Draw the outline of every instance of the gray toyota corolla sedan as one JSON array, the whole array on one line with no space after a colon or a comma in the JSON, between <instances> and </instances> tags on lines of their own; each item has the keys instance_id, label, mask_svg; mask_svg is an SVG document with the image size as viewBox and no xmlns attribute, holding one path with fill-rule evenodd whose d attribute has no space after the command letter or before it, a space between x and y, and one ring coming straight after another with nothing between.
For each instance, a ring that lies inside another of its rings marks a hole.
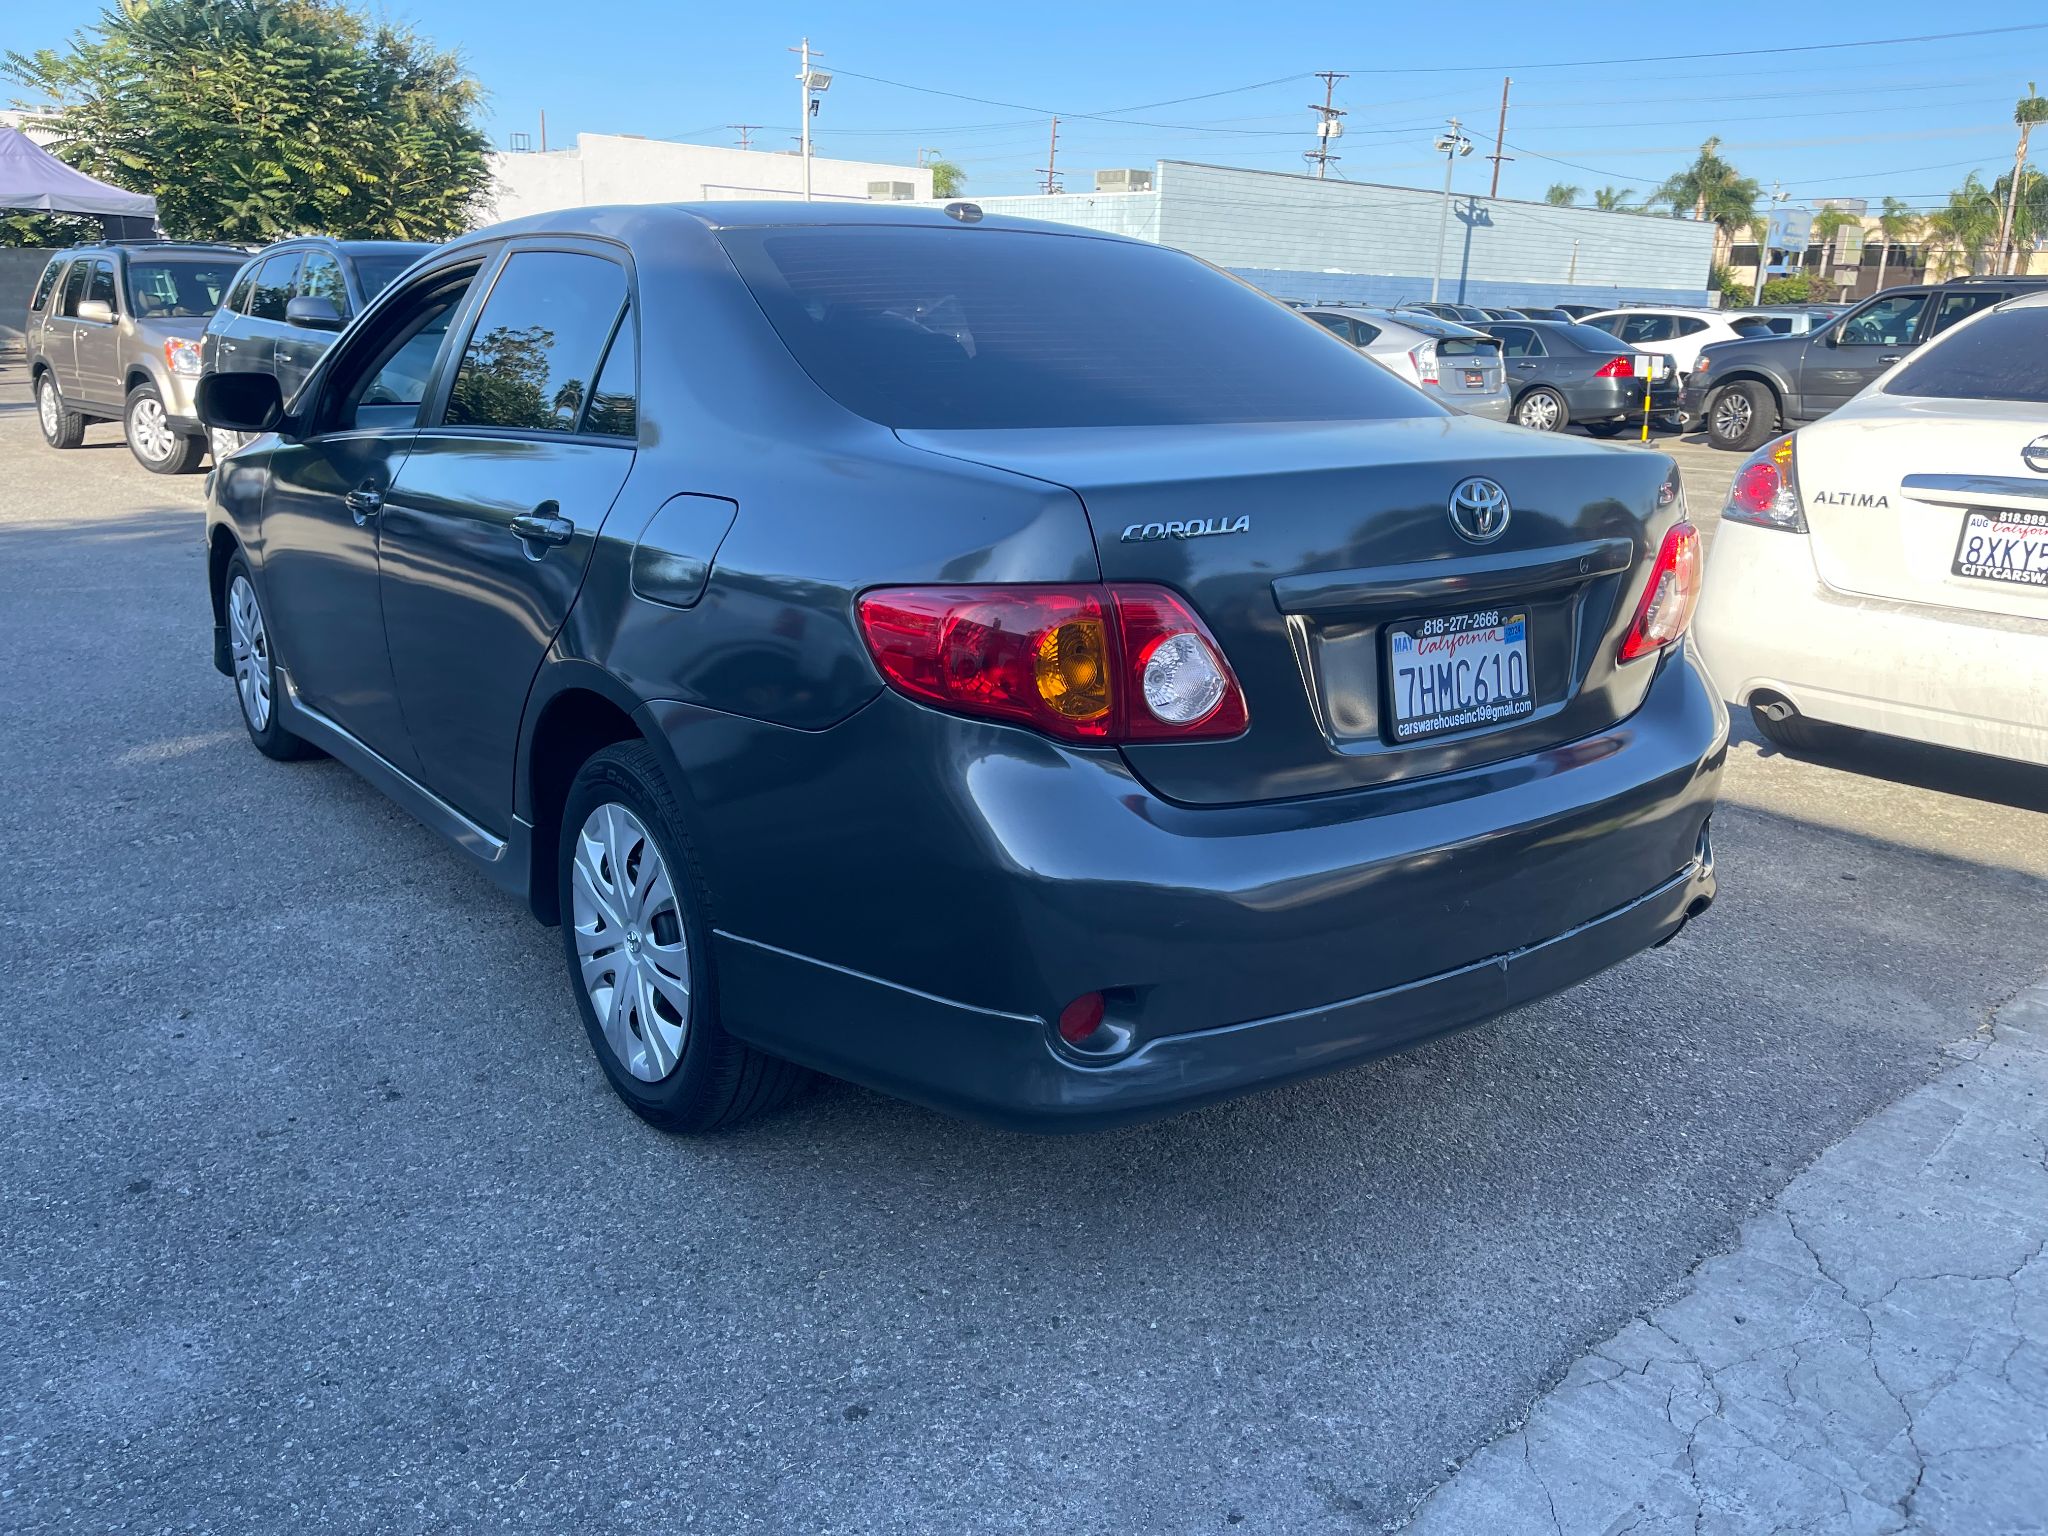
<instances>
[{"instance_id":1,"label":"gray toyota corolla sedan","mask_svg":"<svg viewBox=\"0 0 2048 1536\"><path fill-rule=\"evenodd\" d=\"M1670 938L1715 892L1709 832L1727 719L1684 637L1700 582L1700 548L1670 459L1457 416L1248 286L1171 249L1077 230L934 208L722 204L577 210L490 228L439 250L359 314L291 401L268 373L210 376L200 406L210 426L268 435L215 472L207 527L216 655L258 749L279 759L323 749L382 787L555 925L588 1035L617 1092L657 1125L703 1131L776 1102L805 1065L960 1113L1032 1128L1096 1127L1326 1070L1492 1017Z\"/></svg>"}]
</instances>

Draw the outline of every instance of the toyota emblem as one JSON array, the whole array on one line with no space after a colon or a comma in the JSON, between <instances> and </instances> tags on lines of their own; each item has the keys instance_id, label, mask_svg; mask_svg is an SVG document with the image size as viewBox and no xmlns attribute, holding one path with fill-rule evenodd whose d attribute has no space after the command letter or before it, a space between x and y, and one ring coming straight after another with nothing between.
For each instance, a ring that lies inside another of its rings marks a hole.
<instances>
[{"instance_id":1,"label":"toyota emblem","mask_svg":"<svg viewBox=\"0 0 2048 1536\"><path fill-rule=\"evenodd\" d=\"M1452 526L1461 537L1472 543L1489 543L1498 538L1507 528L1512 512L1506 492L1495 481L1480 477L1472 477L1459 482L1450 495L1448 513Z\"/></svg>"}]
</instances>

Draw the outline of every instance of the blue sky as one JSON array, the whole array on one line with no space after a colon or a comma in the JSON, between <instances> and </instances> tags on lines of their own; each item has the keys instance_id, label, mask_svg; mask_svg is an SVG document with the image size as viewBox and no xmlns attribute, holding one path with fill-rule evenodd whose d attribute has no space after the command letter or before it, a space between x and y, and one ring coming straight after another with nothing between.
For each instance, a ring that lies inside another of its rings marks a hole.
<instances>
[{"instance_id":1,"label":"blue sky","mask_svg":"<svg viewBox=\"0 0 2048 1536\"><path fill-rule=\"evenodd\" d=\"M1839 42L2048 23L2038 4L1942 8L1880 0L1849 7L1533 7L1479 0L1456 7L1349 7L1324 13L1156 0L1113 8L1088 3L757 6L622 0L585 8L531 0L412 0L381 9L463 54L489 90L491 135L538 134L541 111L556 148L582 130L735 143L729 123L754 123L757 148L793 143L798 114L792 45L807 32L837 77L816 122L819 153L904 162L933 147L966 169L970 193L1032 190L1045 160L1049 113L1062 112L1059 160L1072 189L1087 186L1086 170L1175 158L1298 172L1322 86L1314 70L1350 70L1335 98L1349 113L1337 171L1353 180L1430 184L1441 164L1428 147L1443 118L1455 112L1490 151L1504 69L1515 76L1502 195L1539 197L1552 181L1649 189L1715 132L1745 174L1784 182L1796 200L1836 194L1934 204L1974 166L1989 179L2011 165L2011 104L2029 79L2048 82L2048 28L1882 47L1565 68L1563 62ZM83 0L12 6L0 48L54 47L101 8ZM1459 187L1483 192L1490 167L1476 155L1459 166Z\"/></svg>"}]
</instances>

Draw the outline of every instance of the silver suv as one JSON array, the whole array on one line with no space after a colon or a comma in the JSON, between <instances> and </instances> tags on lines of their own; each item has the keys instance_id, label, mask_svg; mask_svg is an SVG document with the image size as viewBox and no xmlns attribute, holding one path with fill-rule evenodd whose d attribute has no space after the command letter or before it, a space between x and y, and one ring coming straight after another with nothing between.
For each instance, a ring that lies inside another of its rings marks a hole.
<instances>
[{"instance_id":1,"label":"silver suv","mask_svg":"<svg viewBox=\"0 0 2048 1536\"><path fill-rule=\"evenodd\" d=\"M52 448L77 448L90 421L119 419L136 460L154 473L175 474L194 469L205 452L206 440L191 400L201 369L201 336L247 253L232 247L162 242L81 247L55 255L34 289L25 330L31 385L43 434Z\"/></svg>"}]
</instances>

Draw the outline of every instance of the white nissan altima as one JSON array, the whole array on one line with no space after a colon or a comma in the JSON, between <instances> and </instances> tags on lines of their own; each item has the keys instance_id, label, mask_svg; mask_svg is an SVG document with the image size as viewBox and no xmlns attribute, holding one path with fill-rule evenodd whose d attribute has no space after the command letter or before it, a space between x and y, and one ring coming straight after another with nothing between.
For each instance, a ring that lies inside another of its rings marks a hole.
<instances>
[{"instance_id":1,"label":"white nissan altima","mask_svg":"<svg viewBox=\"0 0 2048 1536\"><path fill-rule=\"evenodd\" d=\"M1730 702L1749 706L1760 732L1792 750L1818 745L1830 724L2048 765L2048 293L2008 301L1971 318L1910 356L1831 416L1765 445L1738 469L1713 543L1694 633L1714 679Z\"/></svg>"}]
</instances>

